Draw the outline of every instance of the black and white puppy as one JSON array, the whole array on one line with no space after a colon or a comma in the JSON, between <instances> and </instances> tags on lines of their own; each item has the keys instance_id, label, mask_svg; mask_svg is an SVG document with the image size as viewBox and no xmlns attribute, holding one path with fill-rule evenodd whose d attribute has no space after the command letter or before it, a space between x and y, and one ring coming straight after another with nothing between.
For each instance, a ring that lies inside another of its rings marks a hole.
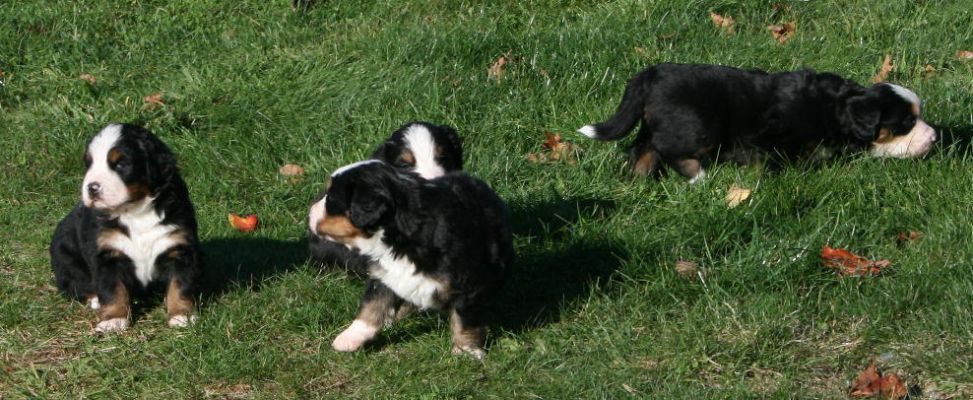
<instances>
[{"instance_id":1,"label":"black and white puppy","mask_svg":"<svg viewBox=\"0 0 973 400\"><path fill-rule=\"evenodd\" d=\"M487 184L461 172L450 173L433 180L427 180L414 173L399 170L382 161L367 160L340 168L331 175L325 197L310 208L309 226L313 233L361 252L371 260L366 291L361 301L357 317L331 344L337 351L354 351L375 337L383 325L393 322L401 306L410 305L420 309L440 309L450 313L452 333L453 352L482 357L488 304L510 267L514 257L508 214L504 204Z\"/></svg>"},{"instance_id":2,"label":"black and white puppy","mask_svg":"<svg viewBox=\"0 0 973 400\"><path fill-rule=\"evenodd\" d=\"M452 127L419 121L415 121L402 125L374 151L371 158L384 161L402 170L412 171L427 179L437 178L449 172L462 170L463 158L461 139ZM324 240L313 234L308 237L311 259L325 266L338 266L348 270L363 273L367 271L368 258L355 251L335 242ZM314 202L325 196L323 191Z\"/></svg>"},{"instance_id":3,"label":"black and white puppy","mask_svg":"<svg viewBox=\"0 0 973 400\"><path fill-rule=\"evenodd\" d=\"M186 186L179 173L174 155L162 141L142 127L125 124L114 124L103 128L88 144L84 156L86 171L81 188L81 201L56 227L50 248L51 262L57 287L68 298L86 302L97 311L99 320L95 329L100 332L126 329L129 325L131 296L141 292L155 282L162 283L166 290L165 298L169 326L185 326L191 322L201 269L199 259L196 218Z\"/></svg>"},{"instance_id":4,"label":"black and white puppy","mask_svg":"<svg viewBox=\"0 0 973 400\"><path fill-rule=\"evenodd\" d=\"M687 64L661 64L646 69L628 81L622 100L615 114L606 121L580 128L578 132L598 140L617 140L627 135L641 121L641 128L629 151L630 167L634 173L645 175L655 172L660 161L673 167L693 183L706 176L701 162L717 154L745 163L754 153L796 156L809 150L866 151L876 157L913 158L927 154L936 139L936 131L921 119L921 101L915 93L901 86L883 83L865 87L831 73L817 73L811 70L776 73L743 70L724 66Z\"/></svg>"}]
</instances>

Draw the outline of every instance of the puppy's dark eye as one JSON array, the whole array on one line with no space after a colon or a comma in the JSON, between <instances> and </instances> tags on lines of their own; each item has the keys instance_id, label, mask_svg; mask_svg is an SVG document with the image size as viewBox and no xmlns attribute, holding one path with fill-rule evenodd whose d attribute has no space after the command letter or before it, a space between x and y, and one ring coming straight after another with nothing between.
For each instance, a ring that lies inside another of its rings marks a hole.
<instances>
[{"instance_id":1,"label":"puppy's dark eye","mask_svg":"<svg viewBox=\"0 0 973 400\"><path fill-rule=\"evenodd\" d=\"M119 158L115 163L113 167L113 169L118 170L122 170L127 168L131 165L130 164L129 160L125 158Z\"/></svg>"}]
</instances>

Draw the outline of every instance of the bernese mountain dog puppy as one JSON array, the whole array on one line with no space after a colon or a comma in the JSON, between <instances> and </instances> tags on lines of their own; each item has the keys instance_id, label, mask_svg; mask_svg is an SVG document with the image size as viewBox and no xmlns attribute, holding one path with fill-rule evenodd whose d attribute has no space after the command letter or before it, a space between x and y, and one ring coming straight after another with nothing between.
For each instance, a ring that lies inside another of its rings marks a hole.
<instances>
[{"instance_id":1,"label":"bernese mountain dog puppy","mask_svg":"<svg viewBox=\"0 0 973 400\"><path fill-rule=\"evenodd\" d=\"M399 169L412 171L427 179L438 178L446 173L462 169L463 159L461 139L452 127L419 121L414 121L401 126L373 152L371 158L384 161ZM337 266L350 271L364 274L367 270L368 258L353 250L349 249L344 245L322 239L312 234L308 238L310 255L313 261L325 266ZM324 195L323 191L313 202L319 201Z\"/></svg>"},{"instance_id":2,"label":"bernese mountain dog puppy","mask_svg":"<svg viewBox=\"0 0 973 400\"><path fill-rule=\"evenodd\" d=\"M653 174L661 162L674 168L692 183L704 177L703 163L716 155L744 163L768 155L788 157L801 155L809 150L846 152L863 151L878 157L911 158L927 154L936 139L936 131L921 119L921 101L915 93L901 86L883 83L865 87L831 73L817 73L812 70L775 73L711 65L681 64L660 64L642 71L628 82L621 102L615 114L607 121L579 128L580 133L597 140L616 140L625 136L641 121L641 128L628 152L631 172L641 175Z\"/></svg>"},{"instance_id":3,"label":"bernese mountain dog puppy","mask_svg":"<svg viewBox=\"0 0 973 400\"><path fill-rule=\"evenodd\" d=\"M179 173L174 155L160 139L142 127L126 124L112 124L101 130L87 145L84 160L86 171L81 188L81 201L56 227L50 248L51 263L58 290L68 298L86 302L97 312L99 321L94 330L101 332L123 330L128 328L132 296L154 285L165 287L165 302L170 326L187 326L191 321L201 271L197 237L197 223L186 185Z\"/></svg>"},{"instance_id":4,"label":"bernese mountain dog puppy","mask_svg":"<svg viewBox=\"0 0 973 400\"><path fill-rule=\"evenodd\" d=\"M402 306L446 310L450 315L453 353L482 357L489 301L501 284L514 259L508 212L504 204L487 184L462 172L456 172L428 181L415 173L400 170L380 160L367 160L339 168L331 175L325 197L310 208L309 226L313 233L361 252L370 259L369 276L356 319L331 343L334 349L345 352L355 351L374 338L382 327L398 319Z\"/></svg>"}]
</instances>

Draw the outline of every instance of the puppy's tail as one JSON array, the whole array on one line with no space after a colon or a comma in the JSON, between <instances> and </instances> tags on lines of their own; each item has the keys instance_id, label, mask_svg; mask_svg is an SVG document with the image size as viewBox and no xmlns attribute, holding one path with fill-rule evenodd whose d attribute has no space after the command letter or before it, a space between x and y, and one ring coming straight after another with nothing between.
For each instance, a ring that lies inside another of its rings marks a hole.
<instances>
[{"instance_id":1,"label":"puppy's tail","mask_svg":"<svg viewBox=\"0 0 973 400\"><path fill-rule=\"evenodd\" d=\"M642 118L646 99L646 89L648 81L648 74L643 73L630 80L627 84L622 100L613 116L606 121L581 127L578 132L590 138L603 141L618 140L628 135Z\"/></svg>"}]
</instances>

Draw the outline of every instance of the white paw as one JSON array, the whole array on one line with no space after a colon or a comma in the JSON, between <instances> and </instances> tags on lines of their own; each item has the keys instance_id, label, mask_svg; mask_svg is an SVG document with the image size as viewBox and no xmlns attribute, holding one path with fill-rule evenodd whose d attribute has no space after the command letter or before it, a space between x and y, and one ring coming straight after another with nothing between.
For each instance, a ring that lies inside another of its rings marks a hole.
<instances>
[{"instance_id":1,"label":"white paw","mask_svg":"<svg viewBox=\"0 0 973 400\"><path fill-rule=\"evenodd\" d=\"M478 348L466 346L460 347L454 346L452 350L452 354L457 355L466 355L471 357L477 360L483 360L485 356L485 352L482 348Z\"/></svg>"},{"instance_id":2,"label":"white paw","mask_svg":"<svg viewBox=\"0 0 973 400\"><path fill-rule=\"evenodd\" d=\"M168 321L168 325L171 327L186 327L196 322L197 318L195 315L190 316L182 315L172 316Z\"/></svg>"},{"instance_id":3,"label":"white paw","mask_svg":"<svg viewBox=\"0 0 973 400\"><path fill-rule=\"evenodd\" d=\"M93 296L88 299L88 305L92 310L96 310L100 308L100 303L97 297L98 296Z\"/></svg>"},{"instance_id":4,"label":"white paw","mask_svg":"<svg viewBox=\"0 0 973 400\"><path fill-rule=\"evenodd\" d=\"M374 338L378 331L377 328L372 327L360 320L355 320L352 324L337 337L333 341L332 346L336 351L345 352L352 352L357 350L368 341Z\"/></svg>"},{"instance_id":5,"label":"white paw","mask_svg":"<svg viewBox=\"0 0 973 400\"><path fill-rule=\"evenodd\" d=\"M105 320L98 322L95 328L95 332L102 332L123 331L129 326L129 322L127 318L115 318L111 319Z\"/></svg>"}]
</instances>

